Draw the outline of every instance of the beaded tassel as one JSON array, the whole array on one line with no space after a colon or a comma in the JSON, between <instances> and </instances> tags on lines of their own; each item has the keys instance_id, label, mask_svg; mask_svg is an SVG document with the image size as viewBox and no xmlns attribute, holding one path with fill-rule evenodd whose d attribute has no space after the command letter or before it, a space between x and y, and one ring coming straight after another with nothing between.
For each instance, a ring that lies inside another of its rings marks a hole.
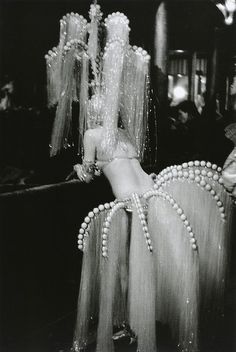
<instances>
[{"instance_id":1,"label":"beaded tassel","mask_svg":"<svg viewBox=\"0 0 236 352\"><path fill-rule=\"evenodd\" d=\"M187 219L186 215L185 215L183 210L174 199L174 198L169 195L168 193L156 190L151 190L147 192L142 196L147 200L151 197L156 196L157 196L169 202L173 208L179 216L184 225L188 232L190 239L190 243L193 250L197 250L197 242L191 226L189 221Z\"/></svg>"},{"instance_id":2,"label":"beaded tassel","mask_svg":"<svg viewBox=\"0 0 236 352\"><path fill-rule=\"evenodd\" d=\"M152 244L149 231L148 230L146 219L146 217L144 213L143 208L138 195L137 193L133 193L132 196L133 201L137 211L141 224L143 231L144 237L145 237L148 248L148 249L151 253L153 250Z\"/></svg>"},{"instance_id":3,"label":"beaded tassel","mask_svg":"<svg viewBox=\"0 0 236 352\"><path fill-rule=\"evenodd\" d=\"M92 219L97 218L95 217L99 215L99 213L107 210L115 206L115 204L114 202L110 202L110 203L101 204L97 207L94 208L92 212L91 210L86 217L84 219L83 224L82 222L77 238L78 236L78 249L82 251L84 250L85 244L85 238L89 236L89 232Z\"/></svg>"},{"instance_id":4,"label":"beaded tassel","mask_svg":"<svg viewBox=\"0 0 236 352\"><path fill-rule=\"evenodd\" d=\"M221 168L216 165L209 162L201 161L191 161L181 165L168 167L159 174L156 179L156 183L154 186L155 189L158 189L167 184L168 182L178 180L183 180L185 179L190 182L194 182L198 184L203 190L208 191L216 202L218 208L223 221L226 218L225 211L222 200L220 200L220 196L216 194L216 192L214 189L214 184L215 182L222 185L223 181L222 177L220 177Z\"/></svg>"}]
</instances>

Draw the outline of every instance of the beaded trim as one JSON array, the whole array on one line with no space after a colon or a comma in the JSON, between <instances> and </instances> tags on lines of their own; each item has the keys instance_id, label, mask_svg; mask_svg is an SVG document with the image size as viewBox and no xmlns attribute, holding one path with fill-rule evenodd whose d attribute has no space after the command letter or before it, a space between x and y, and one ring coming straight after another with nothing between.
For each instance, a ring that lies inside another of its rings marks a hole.
<instances>
[{"instance_id":1,"label":"beaded trim","mask_svg":"<svg viewBox=\"0 0 236 352\"><path fill-rule=\"evenodd\" d=\"M157 196L168 202L169 202L180 218L188 233L191 247L195 252L198 248L196 239L192 227L183 210L172 196L165 192L162 187L171 182L178 180L182 181L187 180L190 182L194 182L204 190L209 192L215 201L221 215L222 221L226 220L225 210L222 202L213 187L208 181L220 183L218 184L223 185L223 180L220 176L222 169L215 164L203 161L192 161L179 165L169 166L156 176L154 187L143 194L133 193L131 197L120 200L117 199L113 202L102 204L88 213L81 225L78 236L78 249L82 251L84 250L86 243L86 239L89 235L90 227L92 219L96 217L101 212L108 211L103 226L101 237L101 250L103 258L108 258L108 247L110 226L113 217L119 209L124 209L128 212L132 212L135 208L139 217L143 232L147 245L148 250L152 252L153 248L150 234L148 230L145 211L147 209L147 205L142 205L140 199L142 198L147 202L152 196Z\"/></svg>"},{"instance_id":2,"label":"beaded trim","mask_svg":"<svg viewBox=\"0 0 236 352\"><path fill-rule=\"evenodd\" d=\"M185 215L183 210L175 200L175 199L168 194L168 193L158 190L149 190L142 196L146 199L149 199L150 197L157 196L169 202L180 218L187 230L190 238L190 243L193 250L197 250L197 242L191 226L189 221L188 220L186 215Z\"/></svg>"},{"instance_id":3,"label":"beaded trim","mask_svg":"<svg viewBox=\"0 0 236 352\"><path fill-rule=\"evenodd\" d=\"M154 187L156 189L160 189L171 181L182 180L186 180L190 182L194 182L198 184L203 190L208 191L216 202L218 208L221 215L222 221L226 218L224 206L222 201L212 185L209 181L218 183L223 185L223 180L221 174L222 169L215 164L209 162L203 161L191 161L180 165L176 165L168 167L160 172L162 173L157 175Z\"/></svg>"}]
</instances>

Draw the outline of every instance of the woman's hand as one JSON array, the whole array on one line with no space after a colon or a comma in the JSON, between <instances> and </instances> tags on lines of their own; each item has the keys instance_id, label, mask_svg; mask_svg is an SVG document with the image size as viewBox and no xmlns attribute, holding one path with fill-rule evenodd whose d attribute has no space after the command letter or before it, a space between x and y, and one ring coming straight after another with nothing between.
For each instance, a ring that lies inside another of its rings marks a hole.
<instances>
[{"instance_id":1,"label":"woman's hand","mask_svg":"<svg viewBox=\"0 0 236 352\"><path fill-rule=\"evenodd\" d=\"M89 165L82 163L84 164L77 164L73 166L75 173L76 171L77 177L78 177L80 181L88 183L93 179L94 173L93 166L91 165L87 166Z\"/></svg>"}]
</instances>

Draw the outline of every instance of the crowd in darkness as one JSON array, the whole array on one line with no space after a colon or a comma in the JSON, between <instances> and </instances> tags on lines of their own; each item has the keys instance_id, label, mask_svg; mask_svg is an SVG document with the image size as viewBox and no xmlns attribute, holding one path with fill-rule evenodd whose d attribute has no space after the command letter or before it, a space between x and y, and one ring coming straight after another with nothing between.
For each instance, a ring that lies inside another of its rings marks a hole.
<instances>
[{"instance_id":1,"label":"crowd in darkness","mask_svg":"<svg viewBox=\"0 0 236 352\"><path fill-rule=\"evenodd\" d=\"M174 106L170 105L168 109L167 130L167 136L165 146L167 156L170 164L178 164L178 163L190 160L207 160L222 165L225 159L232 148L231 144L225 136L224 130L225 126L231 122L232 118L228 113L222 114L215 110L210 112L208 112L205 105L200 113L193 101L185 100Z\"/></svg>"},{"instance_id":2,"label":"crowd in darkness","mask_svg":"<svg viewBox=\"0 0 236 352\"><path fill-rule=\"evenodd\" d=\"M23 105L17 97L14 79L6 76L1 85L0 108L0 184L29 185L51 183L63 181L70 172L76 156L75 148L71 147L61 153L58 157L49 158L49 148L52 125L55 114L55 108L50 109L46 108L46 100L40 107ZM224 137L224 128L231 121L228 116L215 111L210 117L204 106L200 114L193 101L185 100L174 106L169 106L164 130L158 130L157 134L163 134L162 143L157 137L158 150L157 165L153 165L151 171L159 172L160 168L190 160L208 160L222 165L232 147L231 143ZM157 112L157 127L159 118Z\"/></svg>"}]
</instances>

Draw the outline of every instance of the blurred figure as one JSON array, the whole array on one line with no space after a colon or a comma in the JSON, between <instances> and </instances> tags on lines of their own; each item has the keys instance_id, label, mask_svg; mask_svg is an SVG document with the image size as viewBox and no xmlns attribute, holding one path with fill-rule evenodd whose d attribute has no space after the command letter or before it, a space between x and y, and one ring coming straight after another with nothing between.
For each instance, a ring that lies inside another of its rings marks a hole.
<instances>
[{"instance_id":1,"label":"blurred figure","mask_svg":"<svg viewBox=\"0 0 236 352\"><path fill-rule=\"evenodd\" d=\"M174 107L170 110L169 117L169 121L171 137L172 141L174 141L175 151L174 150L176 160L173 160L173 162L181 162L185 160L198 159L204 159L205 141L204 134L205 136L205 130L203 121L194 103L190 101L185 100Z\"/></svg>"},{"instance_id":2,"label":"blurred figure","mask_svg":"<svg viewBox=\"0 0 236 352\"><path fill-rule=\"evenodd\" d=\"M224 181L224 186L233 197L236 198L236 123L232 123L225 128L225 136L233 143L234 147L233 149L227 158L224 164L222 173L222 177Z\"/></svg>"},{"instance_id":3,"label":"blurred figure","mask_svg":"<svg viewBox=\"0 0 236 352\"><path fill-rule=\"evenodd\" d=\"M5 81L0 91L0 111L3 111L14 108L15 107L14 100L14 95L15 89L14 84L14 80L12 80L7 77L6 79L5 77Z\"/></svg>"}]
</instances>

